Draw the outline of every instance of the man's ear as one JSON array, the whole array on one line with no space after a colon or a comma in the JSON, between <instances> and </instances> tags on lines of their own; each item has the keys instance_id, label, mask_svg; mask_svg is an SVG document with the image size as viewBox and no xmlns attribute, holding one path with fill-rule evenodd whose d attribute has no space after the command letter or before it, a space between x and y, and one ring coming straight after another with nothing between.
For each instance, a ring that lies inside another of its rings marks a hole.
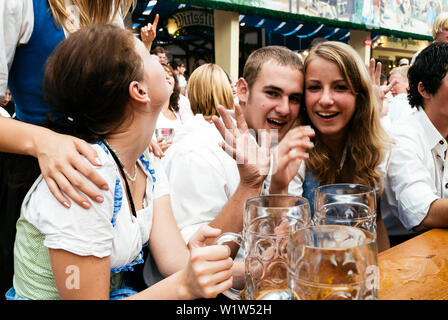
<instances>
[{"instance_id":1,"label":"man's ear","mask_svg":"<svg viewBox=\"0 0 448 320\"><path fill-rule=\"evenodd\" d=\"M240 103L247 103L249 95L249 88L248 84L244 78L239 78L236 85L237 87L237 91L238 99Z\"/></svg>"},{"instance_id":2,"label":"man's ear","mask_svg":"<svg viewBox=\"0 0 448 320\"><path fill-rule=\"evenodd\" d=\"M131 99L135 100L142 103L148 103L150 100L148 89L140 84L138 81L132 81L129 86L129 92Z\"/></svg>"},{"instance_id":3,"label":"man's ear","mask_svg":"<svg viewBox=\"0 0 448 320\"><path fill-rule=\"evenodd\" d=\"M419 93L423 98L424 99L429 99L430 97L430 93L428 93L424 87L422 82L419 82L418 84L418 88L417 88Z\"/></svg>"}]
</instances>

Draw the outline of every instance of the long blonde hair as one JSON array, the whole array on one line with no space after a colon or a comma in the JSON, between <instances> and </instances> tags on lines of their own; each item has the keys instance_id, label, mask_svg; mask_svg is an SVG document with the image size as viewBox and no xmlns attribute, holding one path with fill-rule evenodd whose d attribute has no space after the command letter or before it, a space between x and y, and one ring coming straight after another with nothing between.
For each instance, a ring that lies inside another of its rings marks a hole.
<instances>
[{"instance_id":1,"label":"long blonde hair","mask_svg":"<svg viewBox=\"0 0 448 320\"><path fill-rule=\"evenodd\" d=\"M355 112L347 125L346 156L345 164L350 165L351 181L343 181L339 171L339 161L333 157L329 149L323 142L316 128L315 146L310 153L310 157L306 161L306 166L318 179L321 185L341 182L365 184L374 188L382 187L381 174L377 169L386 154L386 149L390 141L380 122L379 111L379 100L375 95L370 77L366 67L355 50L347 44L340 42L329 41L320 44L312 50L305 60L305 73L312 60L319 57L336 64L347 83L351 91L356 97ZM301 119L303 124L309 124L313 126L308 116L305 108L301 108Z\"/></svg>"},{"instance_id":2,"label":"long blonde hair","mask_svg":"<svg viewBox=\"0 0 448 320\"><path fill-rule=\"evenodd\" d=\"M79 27L81 28L93 24L107 24L114 20L121 8L121 10L123 17L128 13L131 7L135 7L135 0L71 0L72 4L77 7L79 14ZM67 11L65 3L65 0L48 0L49 4L55 23L58 28L61 24L69 33L76 31L70 26L74 23L70 19L70 15Z\"/></svg>"},{"instance_id":3,"label":"long blonde hair","mask_svg":"<svg viewBox=\"0 0 448 320\"><path fill-rule=\"evenodd\" d=\"M234 109L234 101L229 79L223 69L218 65L211 63L202 65L194 70L189 79L187 87L188 97L190 101L191 109L194 114L203 114L204 118L208 120L214 115L220 116L219 115L216 108L218 104L222 105L227 109Z\"/></svg>"}]
</instances>

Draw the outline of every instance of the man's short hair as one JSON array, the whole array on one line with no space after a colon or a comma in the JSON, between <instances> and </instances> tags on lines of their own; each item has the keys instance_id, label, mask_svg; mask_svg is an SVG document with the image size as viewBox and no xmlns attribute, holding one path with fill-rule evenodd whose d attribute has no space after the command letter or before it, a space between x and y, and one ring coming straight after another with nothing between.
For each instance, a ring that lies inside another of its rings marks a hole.
<instances>
[{"instance_id":1,"label":"man's short hair","mask_svg":"<svg viewBox=\"0 0 448 320\"><path fill-rule=\"evenodd\" d=\"M268 61L273 60L282 66L288 66L299 71L303 71L303 64L298 54L289 49L285 47L279 46L267 46L258 49L251 53L246 62L244 68L243 73L243 77L247 82L249 89L254 84L263 65L265 63Z\"/></svg>"},{"instance_id":2,"label":"man's short hair","mask_svg":"<svg viewBox=\"0 0 448 320\"><path fill-rule=\"evenodd\" d=\"M448 64L448 43L442 42L434 42L423 50L417 57L414 63L410 68L408 72L409 89L408 98L410 105L419 109L420 107L424 109L424 100L418 90L418 85L421 81L426 92L433 94L437 93L447 72Z\"/></svg>"},{"instance_id":3,"label":"man's short hair","mask_svg":"<svg viewBox=\"0 0 448 320\"><path fill-rule=\"evenodd\" d=\"M443 12L437 16L433 24L432 33L434 41L436 39L438 34L442 32L443 32L444 29L448 29L448 12Z\"/></svg>"}]
</instances>

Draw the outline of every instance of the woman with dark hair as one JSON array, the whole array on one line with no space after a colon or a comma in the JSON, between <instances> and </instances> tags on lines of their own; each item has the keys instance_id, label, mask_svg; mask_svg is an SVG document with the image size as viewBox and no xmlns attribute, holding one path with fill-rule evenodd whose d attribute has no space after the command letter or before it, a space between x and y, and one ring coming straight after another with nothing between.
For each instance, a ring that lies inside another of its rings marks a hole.
<instances>
[{"instance_id":1,"label":"woman with dark hair","mask_svg":"<svg viewBox=\"0 0 448 320\"><path fill-rule=\"evenodd\" d=\"M9 299L110 299L129 297L135 299L192 299L202 297L213 297L230 287L232 261L226 246L204 246L207 237L216 237L221 231L206 226L196 233L187 246L183 240L172 215L166 177L159 162L150 160L147 150L158 116L170 93L163 69L155 56L151 56L141 41L137 40L131 32L111 25L97 25L84 28L74 33L60 44L48 60L44 77L44 92L54 113L67 115L53 118L49 125L54 130L81 138L89 142L96 152L102 165L93 169L112 187L102 193L103 203L94 203L88 211L77 205L66 208L53 197L41 175L34 182L25 197L18 222L14 253L14 286L6 293ZM148 245L159 270L167 278L138 293L127 287L124 281L124 273L143 261L141 255L142 247Z\"/></svg>"},{"instance_id":2,"label":"woman with dark hair","mask_svg":"<svg viewBox=\"0 0 448 320\"><path fill-rule=\"evenodd\" d=\"M174 71L178 78L180 90L181 94L185 96L186 94L187 81L185 77L185 73L186 69L185 65L182 61L178 61L174 60L171 64L172 67Z\"/></svg>"},{"instance_id":3,"label":"woman with dark hair","mask_svg":"<svg viewBox=\"0 0 448 320\"><path fill-rule=\"evenodd\" d=\"M124 29L123 17L136 5L136 0L104 0L100 1L82 0L1 0L0 5L0 19L2 27L0 29L0 102L9 86L15 105L15 119L0 117L0 205L2 209L0 213L0 274L0 291L4 291L11 286L13 270L12 251L16 224L24 194L8 186L9 175L29 169L22 166L17 166L17 159L26 154L37 158L43 177L52 193L61 203L68 207L75 203L86 208L91 207L91 201L103 202L100 189L108 189L106 181L83 159L87 158L93 165L99 165L96 152L90 145L81 139L72 136L58 134L39 125L46 120L50 108L44 98L42 88L44 64L51 53L60 42L72 33L85 26L98 23L107 23L117 25ZM82 178L87 177L89 181Z\"/></svg>"}]
</instances>

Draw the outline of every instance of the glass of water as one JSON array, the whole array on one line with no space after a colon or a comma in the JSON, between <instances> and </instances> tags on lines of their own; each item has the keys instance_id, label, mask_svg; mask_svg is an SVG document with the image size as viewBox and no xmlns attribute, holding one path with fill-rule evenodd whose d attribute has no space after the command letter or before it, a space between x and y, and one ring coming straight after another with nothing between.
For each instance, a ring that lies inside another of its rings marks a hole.
<instances>
[{"instance_id":1,"label":"glass of water","mask_svg":"<svg viewBox=\"0 0 448 320\"><path fill-rule=\"evenodd\" d=\"M361 228L371 232L376 235L376 194L374 188L359 184L332 184L321 186L315 189L314 206L314 215L312 219L312 224L317 225L344 225Z\"/></svg>"}]
</instances>

